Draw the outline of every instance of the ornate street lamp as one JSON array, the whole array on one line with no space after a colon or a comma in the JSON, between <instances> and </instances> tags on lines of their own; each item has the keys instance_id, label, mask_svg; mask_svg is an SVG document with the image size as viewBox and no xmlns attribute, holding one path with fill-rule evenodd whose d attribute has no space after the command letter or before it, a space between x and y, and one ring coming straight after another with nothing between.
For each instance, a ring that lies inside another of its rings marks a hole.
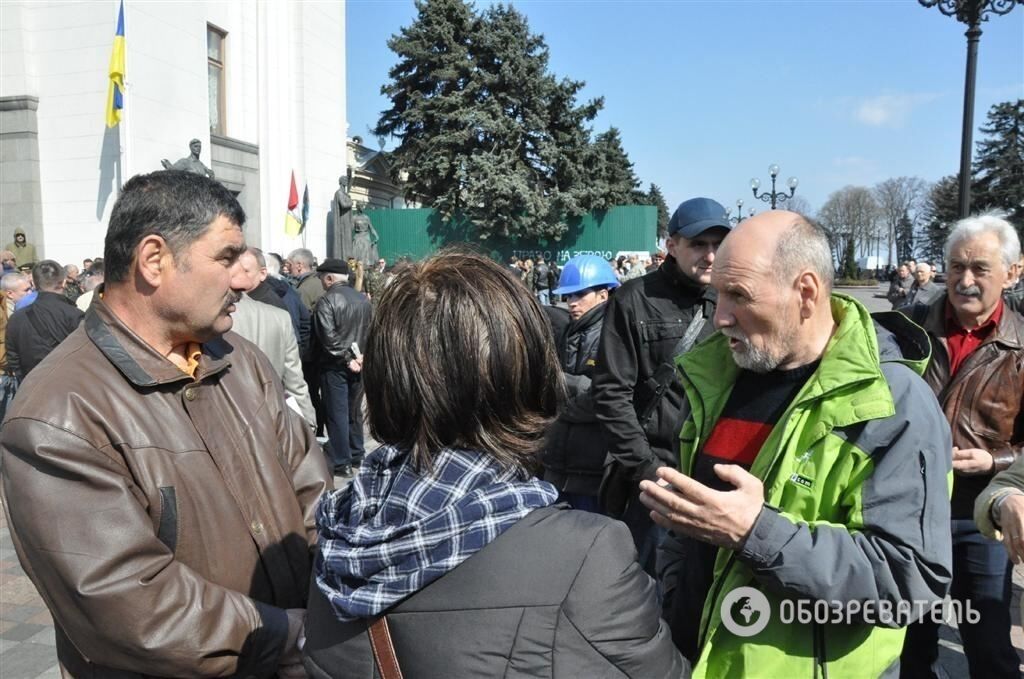
<instances>
[{"instance_id":1,"label":"ornate street lamp","mask_svg":"<svg viewBox=\"0 0 1024 679\"><path fill-rule=\"evenodd\" d=\"M737 211L736 216L731 216L731 208L726 208L726 214L728 217L731 224L739 224L744 218L751 217L755 214L754 208L749 208L749 212L745 217L743 214L742 207L744 203L743 199L737 199L736 204Z\"/></svg>"},{"instance_id":2,"label":"ornate street lamp","mask_svg":"<svg viewBox=\"0 0 1024 679\"><path fill-rule=\"evenodd\" d=\"M790 177L786 183L789 188L789 193L787 196L785 191L780 192L776 192L776 179L779 173L779 165L773 164L768 167L772 182L771 192L763 192L758 195L758 189L760 186L760 180L756 178L751 179L750 184L754 197L770 204L773 211L776 207L777 203L783 203L794 195L799 182L796 177Z\"/></svg>"},{"instance_id":3,"label":"ornate street lamp","mask_svg":"<svg viewBox=\"0 0 1024 679\"><path fill-rule=\"evenodd\" d=\"M967 55L964 96L964 105L959 182L959 216L963 218L968 216L970 208L970 185L972 146L973 118L978 43L982 32L979 23L988 20L988 14L1006 15L1017 5L1024 5L1024 0L918 0L921 5L928 8L936 6L945 16L953 16L959 21L967 25Z\"/></svg>"}]
</instances>

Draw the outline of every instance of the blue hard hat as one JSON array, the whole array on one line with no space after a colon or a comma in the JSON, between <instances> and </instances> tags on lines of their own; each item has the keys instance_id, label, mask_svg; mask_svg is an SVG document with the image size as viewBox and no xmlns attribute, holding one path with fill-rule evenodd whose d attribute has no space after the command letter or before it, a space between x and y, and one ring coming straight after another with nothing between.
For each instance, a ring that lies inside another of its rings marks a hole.
<instances>
[{"instance_id":1,"label":"blue hard hat","mask_svg":"<svg viewBox=\"0 0 1024 679\"><path fill-rule=\"evenodd\" d=\"M595 287L605 287L609 289L617 288L620 284L612 268L606 260L596 255L578 255L568 260L562 269L559 279L559 286L551 292L560 295L567 295L576 293Z\"/></svg>"}]
</instances>

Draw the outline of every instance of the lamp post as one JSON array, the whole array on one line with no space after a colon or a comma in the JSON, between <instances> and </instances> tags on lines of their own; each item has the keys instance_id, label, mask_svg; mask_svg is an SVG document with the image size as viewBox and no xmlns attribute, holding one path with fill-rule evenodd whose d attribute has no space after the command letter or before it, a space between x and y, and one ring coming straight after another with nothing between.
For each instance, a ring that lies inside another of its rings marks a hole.
<instances>
[{"instance_id":1,"label":"lamp post","mask_svg":"<svg viewBox=\"0 0 1024 679\"><path fill-rule=\"evenodd\" d=\"M776 192L776 180L780 169L777 164L773 164L768 167L772 182L771 192L763 192L758 195L758 189L760 186L760 180L756 178L751 179L750 184L754 197L770 204L773 211L776 207L777 203L783 203L794 195L798 184L798 179L795 177L790 177L786 182L790 193L786 195L785 191L780 192Z\"/></svg>"},{"instance_id":2,"label":"lamp post","mask_svg":"<svg viewBox=\"0 0 1024 679\"><path fill-rule=\"evenodd\" d=\"M731 208L726 208L726 214L731 224L739 224L744 218L751 217L755 214L754 208L749 208L749 212L745 217L743 214L742 207L744 203L743 199L737 199L736 204L737 212L735 218L731 214Z\"/></svg>"},{"instance_id":3,"label":"lamp post","mask_svg":"<svg viewBox=\"0 0 1024 679\"><path fill-rule=\"evenodd\" d=\"M1003 15L1008 13L1017 5L1024 4L1024 0L918 0L921 5L928 8L937 6L944 15L953 16L959 21L967 25L967 56L964 95L964 110L963 117L959 182L959 216L963 218L968 216L970 208L970 185L972 146L973 118L978 43L982 32L979 23L988 20L988 14L993 13Z\"/></svg>"}]
</instances>

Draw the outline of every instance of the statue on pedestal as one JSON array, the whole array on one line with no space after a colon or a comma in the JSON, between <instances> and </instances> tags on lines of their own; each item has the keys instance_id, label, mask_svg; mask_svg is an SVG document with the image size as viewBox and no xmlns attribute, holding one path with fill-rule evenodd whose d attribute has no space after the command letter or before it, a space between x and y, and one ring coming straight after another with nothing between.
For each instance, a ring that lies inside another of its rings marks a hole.
<instances>
[{"instance_id":1,"label":"statue on pedestal","mask_svg":"<svg viewBox=\"0 0 1024 679\"><path fill-rule=\"evenodd\" d=\"M358 262L362 262L365 267L372 267L378 260L377 245L379 238L368 216L360 212L353 217L353 232L351 248L352 255Z\"/></svg>"},{"instance_id":2,"label":"statue on pedestal","mask_svg":"<svg viewBox=\"0 0 1024 679\"><path fill-rule=\"evenodd\" d=\"M340 176L339 181L339 187L334 196L331 207L334 227L334 253L337 258L345 260L352 256L353 218L352 212L353 202L348 193L348 181L346 176Z\"/></svg>"},{"instance_id":3,"label":"statue on pedestal","mask_svg":"<svg viewBox=\"0 0 1024 679\"><path fill-rule=\"evenodd\" d=\"M199 156L202 147L200 139L192 139L189 143L190 155L180 159L172 164L166 158L160 161L165 170L174 170L191 172L214 179L214 173L199 160Z\"/></svg>"}]
</instances>

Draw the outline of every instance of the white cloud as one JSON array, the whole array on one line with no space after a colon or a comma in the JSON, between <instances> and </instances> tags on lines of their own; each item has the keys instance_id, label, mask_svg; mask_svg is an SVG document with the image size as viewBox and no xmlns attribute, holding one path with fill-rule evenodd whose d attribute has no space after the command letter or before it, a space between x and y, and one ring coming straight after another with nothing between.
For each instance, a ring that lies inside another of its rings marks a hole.
<instances>
[{"instance_id":1,"label":"white cloud","mask_svg":"<svg viewBox=\"0 0 1024 679\"><path fill-rule=\"evenodd\" d=\"M926 93L908 93L906 94L886 94L859 100L853 102L853 114L855 119L863 124L875 127L902 127L906 122L915 108L929 103L939 98L940 94Z\"/></svg>"}]
</instances>

